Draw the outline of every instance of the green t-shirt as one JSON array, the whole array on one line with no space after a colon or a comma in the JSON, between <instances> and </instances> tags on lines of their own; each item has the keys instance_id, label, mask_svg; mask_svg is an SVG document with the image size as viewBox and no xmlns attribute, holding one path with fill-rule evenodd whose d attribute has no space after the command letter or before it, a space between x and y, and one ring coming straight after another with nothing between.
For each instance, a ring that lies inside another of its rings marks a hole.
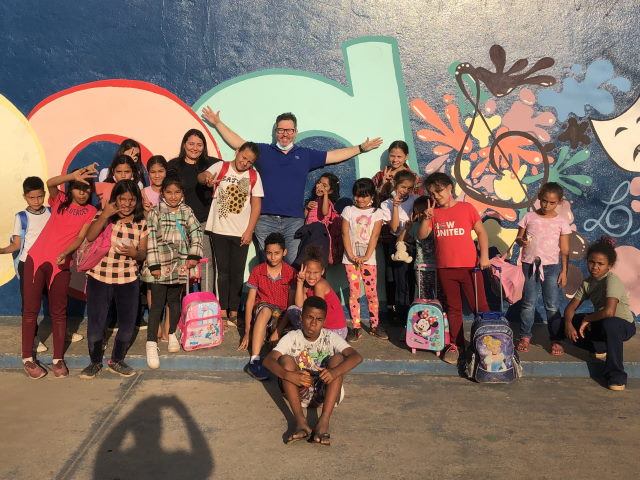
<instances>
[{"instance_id":1,"label":"green t-shirt","mask_svg":"<svg viewBox=\"0 0 640 480\"><path fill-rule=\"evenodd\" d=\"M622 281L612 272L608 272L606 275L599 279L591 277L587 278L582 284L573 298L592 301L596 311L604 309L606 305L606 298L618 298L618 303L616 307L615 316L623 319L629 322L633 322L634 318L629 308L629 304L627 294Z\"/></svg>"}]
</instances>

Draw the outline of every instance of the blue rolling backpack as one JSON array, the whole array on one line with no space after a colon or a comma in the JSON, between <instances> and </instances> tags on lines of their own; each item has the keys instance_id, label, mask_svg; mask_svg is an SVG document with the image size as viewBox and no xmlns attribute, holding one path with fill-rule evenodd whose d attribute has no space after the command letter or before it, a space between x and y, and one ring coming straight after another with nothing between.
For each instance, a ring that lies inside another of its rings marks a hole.
<instances>
[{"instance_id":1,"label":"blue rolling backpack","mask_svg":"<svg viewBox=\"0 0 640 480\"><path fill-rule=\"evenodd\" d=\"M514 347L512 331L503 311L495 311L491 312L478 312L471 327L471 341L470 354L466 366L466 373L469 379L473 379L479 383L509 383L522 375L522 370L517 352ZM477 282L474 274L474 286L477 311ZM500 308L503 309L503 298L502 289L500 289ZM475 269L476 273L480 269Z\"/></svg>"}]
</instances>

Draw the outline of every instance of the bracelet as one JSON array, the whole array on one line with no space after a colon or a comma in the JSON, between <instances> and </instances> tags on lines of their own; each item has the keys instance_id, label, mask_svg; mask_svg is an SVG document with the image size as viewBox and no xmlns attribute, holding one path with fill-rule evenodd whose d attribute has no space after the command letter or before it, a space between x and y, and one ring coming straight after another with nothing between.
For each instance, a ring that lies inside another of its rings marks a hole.
<instances>
[{"instance_id":1,"label":"bracelet","mask_svg":"<svg viewBox=\"0 0 640 480\"><path fill-rule=\"evenodd\" d=\"M358 145L359 151L360 153L364 153L365 151L361 144Z\"/></svg>"}]
</instances>

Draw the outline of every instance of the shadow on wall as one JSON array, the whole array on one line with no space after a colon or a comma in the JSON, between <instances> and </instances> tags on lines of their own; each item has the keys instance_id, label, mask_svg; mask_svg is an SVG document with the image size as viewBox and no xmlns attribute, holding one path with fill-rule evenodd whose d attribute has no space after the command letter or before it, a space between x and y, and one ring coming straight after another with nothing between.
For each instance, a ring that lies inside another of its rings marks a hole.
<instances>
[{"instance_id":1,"label":"shadow on wall","mask_svg":"<svg viewBox=\"0 0 640 480\"><path fill-rule=\"evenodd\" d=\"M214 460L204 436L184 404L174 396L152 396L140 402L128 415L115 425L99 447L94 466L94 480L135 479L182 478L187 472L190 480L209 479L214 470ZM179 449L166 450L163 446L163 425L168 432L185 432L187 441L190 446L189 450Z\"/></svg>"}]
</instances>

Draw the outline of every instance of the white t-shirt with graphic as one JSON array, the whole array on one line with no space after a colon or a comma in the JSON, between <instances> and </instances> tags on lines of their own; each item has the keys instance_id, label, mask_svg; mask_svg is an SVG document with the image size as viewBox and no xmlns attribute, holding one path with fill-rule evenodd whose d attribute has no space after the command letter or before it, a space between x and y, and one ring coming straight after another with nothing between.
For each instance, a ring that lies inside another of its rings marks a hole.
<instances>
[{"instance_id":1,"label":"white t-shirt with graphic","mask_svg":"<svg viewBox=\"0 0 640 480\"><path fill-rule=\"evenodd\" d=\"M24 244L22 247L22 252L19 258L19 261L24 262L26 261L29 249L33 244L40 234L52 214L50 212L47 208L43 208L43 213L39 214L34 214L25 209L28 220L27 228L25 233ZM21 235L21 222L19 216L16 214L12 235L20 237Z\"/></svg>"},{"instance_id":2,"label":"white t-shirt with graphic","mask_svg":"<svg viewBox=\"0 0 640 480\"><path fill-rule=\"evenodd\" d=\"M303 333L300 329L289 332L280 340L274 349L284 355L288 355L293 357L300 368L310 370L318 370L318 367L326 367L326 363L330 357L338 353L341 353L350 346L344 339L334 332L323 328L320 333L319 337L313 342L306 339Z\"/></svg>"},{"instance_id":3,"label":"white t-shirt with graphic","mask_svg":"<svg viewBox=\"0 0 640 480\"><path fill-rule=\"evenodd\" d=\"M239 173L235 171L231 163L226 173L216 188L206 224L206 230L217 234L240 237L246 230L251 214L250 200L251 196L264 197L264 193L260 175L256 172L257 180L251 191L250 175L249 170ZM217 178L224 162L217 162L206 170Z\"/></svg>"},{"instance_id":4,"label":"white t-shirt with graphic","mask_svg":"<svg viewBox=\"0 0 640 480\"><path fill-rule=\"evenodd\" d=\"M384 220L384 211L380 208L376 209L372 208L364 209L360 209L355 206L347 206L342 213L342 218L348 221L350 226L349 232L352 251L355 256L364 256L367 250L374 226L377 221ZM370 258L364 263L368 265L376 265L376 256L374 251ZM352 263L344 252L342 264L350 264Z\"/></svg>"}]
</instances>

